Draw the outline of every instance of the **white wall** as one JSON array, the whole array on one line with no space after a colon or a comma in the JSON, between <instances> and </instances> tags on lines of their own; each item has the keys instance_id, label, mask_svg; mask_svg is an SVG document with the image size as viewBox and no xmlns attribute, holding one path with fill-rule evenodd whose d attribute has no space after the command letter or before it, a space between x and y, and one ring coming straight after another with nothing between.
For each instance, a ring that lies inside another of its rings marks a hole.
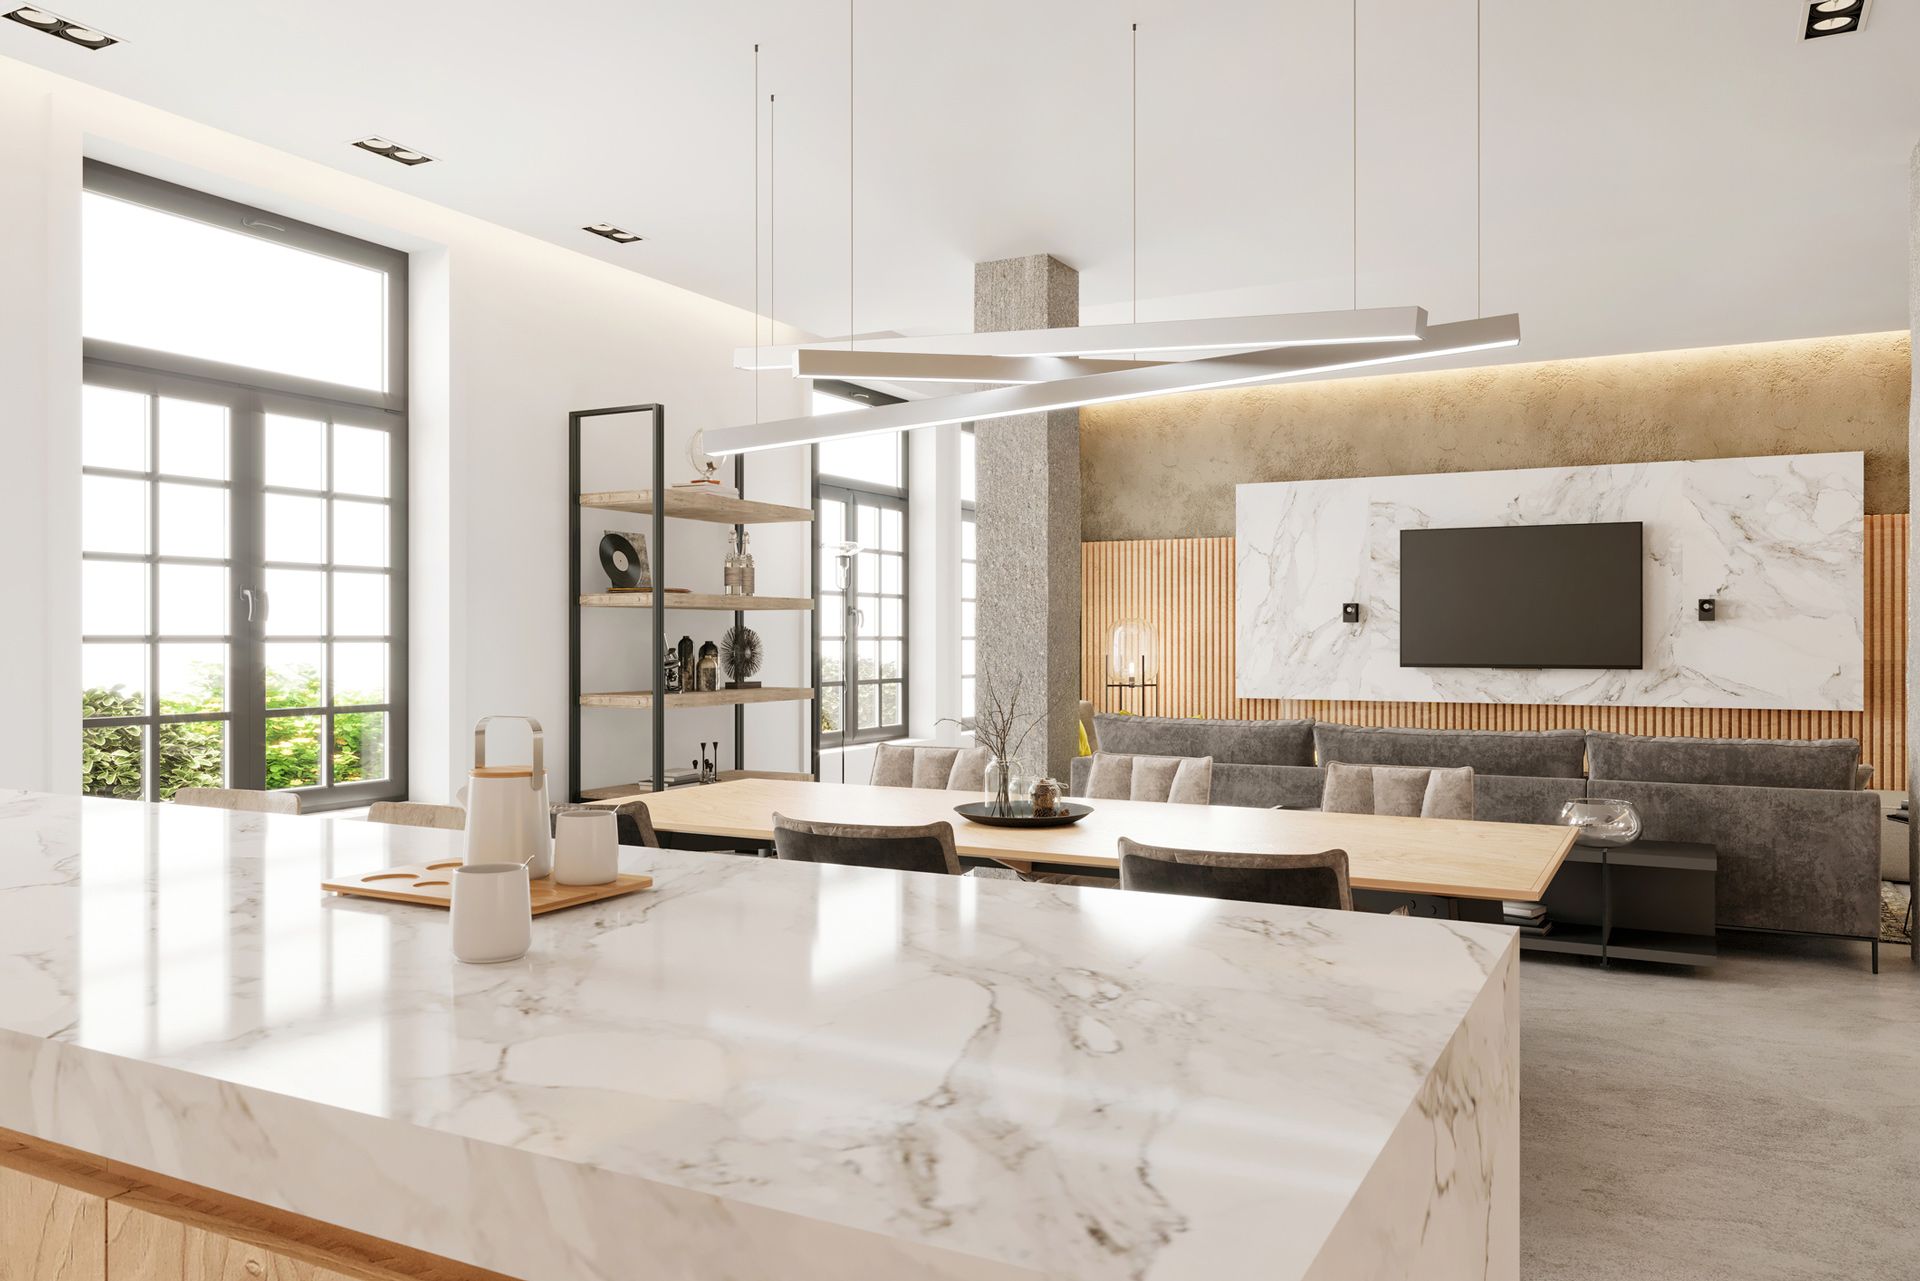
<instances>
[{"instance_id":1,"label":"white wall","mask_svg":"<svg viewBox=\"0 0 1920 1281\"><path fill-rule=\"evenodd\" d=\"M82 157L91 156L410 251L414 255L411 373L412 793L428 800L448 795L465 769L471 722L484 713L530 714L545 723L556 780L565 774L567 608L565 562L568 410L652 400L667 405L671 472L694 428L750 418L755 404L750 376L730 370L731 347L750 340L754 323L748 312L16 62L0 59L0 451L1 588L9 605L0 624L0 701L11 721L0 741L0 785L72 790L78 782L78 387L80 376L78 212ZM585 732L596 759L587 782L632 781L645 761L646 714L589 711ZM796 704L751 710L748 765L805 769L806 713ZM761 592L807 595L808 534L799 525L755 534ZM645 683L643 621L626 614L589 620L589 660L637 687ZM751 495L805 506L808 490L804 450L754 456L748 470ZM805 617L770 613L755 621L772 655L765 679L805 683ZM671 585L717 585L720 530L674 524L668 548L690 571ZM731 712L676 713L669 721L669 763L689 757L700 738L731 742ZM642 451L615 446L588 485L645 488ZM764 414L801 413L798 384L768 376L759 391ZM677 614L696 639L718 638L729 616Z\"/></svg>"}]
</instances>

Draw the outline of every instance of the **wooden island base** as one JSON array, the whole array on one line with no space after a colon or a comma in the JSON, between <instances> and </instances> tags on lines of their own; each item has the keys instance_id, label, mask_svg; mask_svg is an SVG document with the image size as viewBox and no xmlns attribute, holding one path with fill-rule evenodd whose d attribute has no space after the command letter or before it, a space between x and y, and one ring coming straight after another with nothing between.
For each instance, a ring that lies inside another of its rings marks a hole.
<instances>
[{"instance_id":1,"label":"wooden island base","mask_svg":"<svg viewBox=\"0 0 1920 1281\"><path fill-rule=\"evenodd\" d=\"M0 1129L0 1277L8 1281L340 1281L513 1281L501 1274L486 1271Z\"/></svg>"}]
</instances>

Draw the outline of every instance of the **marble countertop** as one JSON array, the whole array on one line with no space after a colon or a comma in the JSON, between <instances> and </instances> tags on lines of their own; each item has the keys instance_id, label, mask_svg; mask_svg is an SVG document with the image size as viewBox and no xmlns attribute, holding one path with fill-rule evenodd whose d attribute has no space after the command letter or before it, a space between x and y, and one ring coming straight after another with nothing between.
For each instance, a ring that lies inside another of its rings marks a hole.
<instances>
[{"instance_id":1,"label":"marble countertop","mask_svg":"<svg viewBox=\"0 0 1920 1281\"><path fill-rule=\"evenodd\" d=\"M0 1126L532 1279L629 1277L1152 1278L1305 1277L1402 1122L1416 1109L1482 992L1513 979L1514 933L1491 927L664 851L623 850L624 869L653 874L655 890L536 919L534 952L522 962L473 968L451 961L444 911L324 895L322 877L458 854L457 832L0 792Z\"/></svg>"}]
</instances>

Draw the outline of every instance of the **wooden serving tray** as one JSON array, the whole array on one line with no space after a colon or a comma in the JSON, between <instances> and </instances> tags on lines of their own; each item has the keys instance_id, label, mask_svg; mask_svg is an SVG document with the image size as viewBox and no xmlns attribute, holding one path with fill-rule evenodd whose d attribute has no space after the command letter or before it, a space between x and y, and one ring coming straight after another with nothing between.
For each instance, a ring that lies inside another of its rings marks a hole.
<instances>
[{"instance_id":1,"label":"wooden serving tray","mask_svg":"<svg viewBox=\"0 0 1920 1281\"><path fill-rule=\"evenodd\" d=\"M334 893L442 908L451 908L451 871L462 865L458 858L425 864L401 865L351 878L322 881L322 888ZM531 914L536 915L649 889L654 882L649 875L621 874L608 884L579 886L555 884L550 877L531 880Z\"/></svg>"}]
</instances>

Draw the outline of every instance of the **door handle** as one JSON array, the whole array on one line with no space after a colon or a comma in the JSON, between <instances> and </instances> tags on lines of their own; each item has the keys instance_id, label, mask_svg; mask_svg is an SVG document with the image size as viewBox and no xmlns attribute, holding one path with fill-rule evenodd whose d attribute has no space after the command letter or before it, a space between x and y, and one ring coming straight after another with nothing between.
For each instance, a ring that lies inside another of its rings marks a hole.
<instances>
[{"instance_id":1,"label":"door handle","mask_svg":"<svg viewBox=\"0 0 1920 1281\"><path fill-rule=\"evenodd\" d=\"M267 593L263 590L257 591L248 587L242 593L246 603L246 621L263 623L267 620L269 604Z\"/></svg>"}]
</instances>

